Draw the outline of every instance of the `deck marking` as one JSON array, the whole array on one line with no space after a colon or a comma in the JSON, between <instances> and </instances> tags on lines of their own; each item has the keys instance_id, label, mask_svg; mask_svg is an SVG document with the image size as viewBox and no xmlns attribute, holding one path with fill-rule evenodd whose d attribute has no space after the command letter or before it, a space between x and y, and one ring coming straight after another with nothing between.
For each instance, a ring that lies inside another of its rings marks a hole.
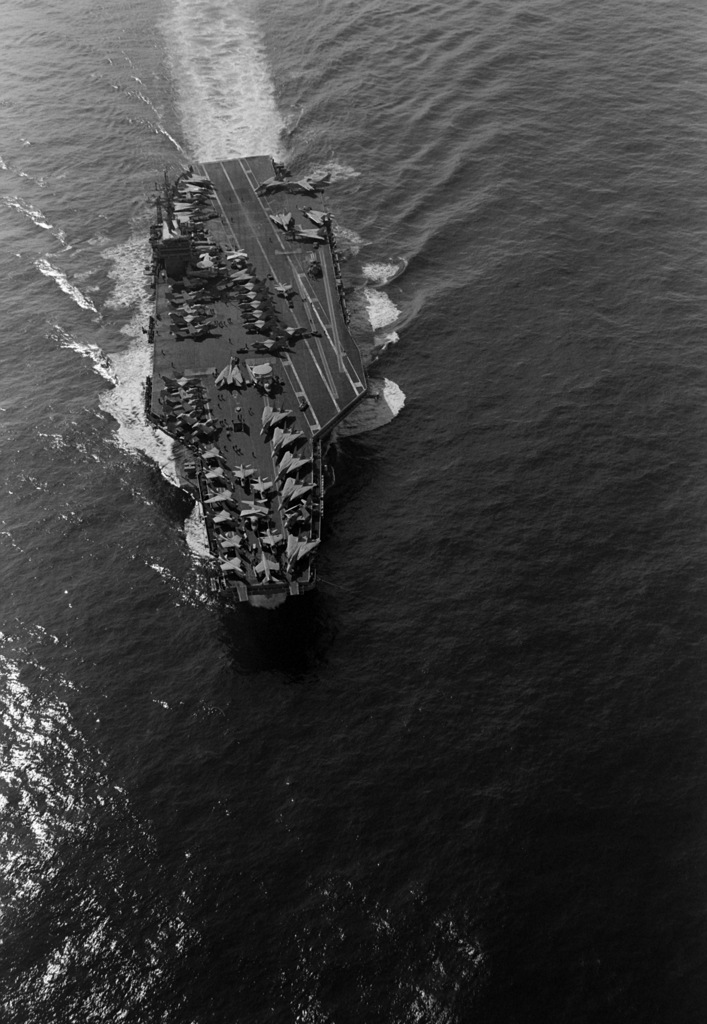
<instances>
[{"instance_id":1,"label":"deck marking","mask_svg":"<svg viewBox=\"0 0 707 1024\"><path fill-rule=\"evenodd\" d=\"M310 354L313 363L316 367L337 411L340 412L341 408L337 400L338 396L333 392L327 379L323 373L320 365L310 347L309 340L305 339L304 342L305 346ZM319 339L314 339L315 341L319 341Z\"/></svg>"},{"instance_id":2,"label":"deck marking","mask_svg":"<svg viewBox=\"0 0 707 1024\"><path fill-rule=\"evenodd\" d=\"M281 238L277 236L282 250L271 255L286 256L292 275L299 281L300 295L304 299L308 300L332 349L340 372L347 377L353 391L357 394L365 390L349 359L351 370L355 375L355 380L343 363L342 350L336 319L332 306L331 284L326 273L323 275L325 291L329 308L328 324L325 321L324 310L318 297L310 290L302 272L295 267L290 256L294 255L300 257L304 255L303 251L287 252ZM269 218L268 210L262 197L257 195L257 180L253 172L242 161L244 172L247 175L255 196L265 216ZM317 346L320 358L324 361L325 368L332 387L338 396L338 391L330 372L328 362L319 343ZM334 267L329 243L324 251ZM268 264L275 277L274 269L268 259ZM229 177L229 183L235 193L233 184ZM315 328L308 315L310 327Z\"/></svg>"},{"instance_id":3,"label":"deck marking","mask_svg":"<svg viewBox=\"0 0 707 1024\"><path fill-rule=\"evenodd\" d=\"M332 305L331 284L328 273L323 273L324 286L328 308L330 325L335 345L335 352L339 369L343 373L345 372L341 352L341 346L336 318L333 312Z\"/></svg>"},{"instance_id":4,"label":"deck marking","mask_svg":"<svg viewBox=\"0 0 707 1024\"><path fill-rule=\"evenodd\" d=\"M342 342L337 316L336 297L328 273L334 273L334 261L330 243L322 246L321 256L325 262L323 286L324 295L321 299L299 268L306 256L306 248L294 251L286 248L286 242L273 228L267 238L273 249L269 253L261 239L263 232L255 229L253 217L258 216L258 206L264 218L268 219L273 208L268 199L258 195L259 179L246 158L236 161L218 161L212 165L223 178L222 187L231 188L228 205L233 211L234 219L238 219L245 234L239 238L216 186L214 194L227 236L233 239L236 246L247 251L251 246L261 254L265 266L276 282L282 278L283 266L276 275L272 260L276 257L285 256L293 280L298 284L302 309L284 317L299 327L306 327L302 322L302 310L310 330L314 333L311 344L302 345L321 379L339 416L353 401L338 394L344 379L353 393L354 403L367 391L353 360ZM319 432L322 428L314 409L317 405L314 380L310 386L314 388L311 399L306 390L292 360L283 353L279 358L290 387L301 404L304 399L308 408L303 417L312 432ZM252 189L252 199L247 189L237 189L226 165L233 162L235 170ZM326 352L325 338L331 348L331 358ZM336 359L336 375L330 359ZM209 177L206 167L202 165L203 173ZM317 336L317 324L321 333Z\"/></svg>"},{"instance_id":5,"label":"deck marking","mask_svg":"<svg viewBox=\"0 0 707 1024\"><path fill-rule=\"evenodd\" d=\"M314 337L319 355L325 369L328 382L329 389L335 399L339 397L338 390L330 370L328 362L322 349L321 338ZM312 305L309 295L306 295L306 300L303 298L303 307L307 316L310 326L310 331L314 332L314 324L307 304ZM306 294L306 290L304 287L303 275L297 272L297 278L300 286Z\"/></svg>"},{"instance_id":6,"label":"deck marking","mask_svg":"<svg viewBox=\"0 0 707 1024\"><path fill-rule=\"evenodd\" d=\"M247 223L251 233L261 252L264 260L271 273L275 278L274 268L270 262L269 257L264 248L259 235L255 230L245 204L240 198L226 169L222 161L220 163L223 173L229 184L236 200L241 209L244 218Z\"/></svg>"},{"instance_id":7,"label":"deck marking","mask_svg":"<svg viewBox=\"0 0 707 1024\"><path fill-rule=\"evenodd\" d=\"M307 410L301 410L308 422L312 421L309 425L313 432L318 432L321 428L319 421L311 405L307 394L304 388L294 365L287 355L283 355L278 358L288 378L288 382L293 392L298 399L303 398L308 404ZM297 382L297 388L292 382L289 371L291 371Z\"/></svg>"}]
</instances>

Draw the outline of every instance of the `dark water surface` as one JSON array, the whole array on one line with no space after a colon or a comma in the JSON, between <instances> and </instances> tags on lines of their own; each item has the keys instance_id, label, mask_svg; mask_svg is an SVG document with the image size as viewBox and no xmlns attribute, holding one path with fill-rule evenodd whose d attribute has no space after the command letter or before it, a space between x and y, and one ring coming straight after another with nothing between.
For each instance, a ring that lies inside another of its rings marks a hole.
<instances>
[{"instance_id":1,"label":"dark water surface","mask_svg":"<svg viewBox=\"0 0 707 1024\"><path fill-rule=\"evenodd\" d=\"M707 112L706 11L691 1L461 3L146 0L118 5L33 0L4 10L5 52L0 79L0 220L3 327L0 348L0 711L0 998L8 1024L242 1024L276 1021L304 1024L701 1024L707 1017L707 415ZM174 486L170 443L145 424L141 398L150 358L141 329L150 310L144 268L152 186L166 166L271 151L302 172L326 167L358 322L367 314L380 355L373 369L384 428L340 439L318 591L273 613L221 608L207 597L198 520Z\"/></svg>"}]
</instances>

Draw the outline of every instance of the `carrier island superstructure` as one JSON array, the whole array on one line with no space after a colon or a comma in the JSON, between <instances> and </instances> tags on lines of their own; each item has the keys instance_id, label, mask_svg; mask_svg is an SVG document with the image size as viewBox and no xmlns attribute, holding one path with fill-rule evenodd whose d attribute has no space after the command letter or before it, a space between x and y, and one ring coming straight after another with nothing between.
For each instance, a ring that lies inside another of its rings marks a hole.
<instances>
[{"instance_id":1,"label":"carrier island superstructure","mask_svg":"<svg viewBox=\"0 0 707 1024\"><path fill-rule=\"evenodd\" d=\"M183 457L178 460L181 481L202 506L216 589L238 600L271 607L316 585L315 559L322 532L326 443L334 427L366 394L365 369L349 330L344 292L330 216L322 198L327 176L293 178L285 167L264 156L196 164L171 181L167 176L156 198L157 217L151 231L153 259L150 271L156 302L147 337L153 348L152 374L147 383L146 407L149 420L180 442Z\"/></svg>"}]
</instances>

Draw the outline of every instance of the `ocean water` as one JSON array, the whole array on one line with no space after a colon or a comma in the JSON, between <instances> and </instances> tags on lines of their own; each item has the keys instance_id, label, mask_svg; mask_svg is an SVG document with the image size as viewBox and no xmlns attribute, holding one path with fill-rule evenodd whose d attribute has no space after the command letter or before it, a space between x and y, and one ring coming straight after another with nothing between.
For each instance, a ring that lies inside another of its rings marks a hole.
<instances>
[{"instance_id":1,"label":"ocean water","mask_svg":"<svg viewBox=\"0 0 707 1024\"><path fill-rule=\"evenodd\" d=\"M0 266L3 280L0 372L0 1005L7 1024L570 1024L702 1024L707 1015L707 12L692 0L467 1L154 0L116 4L31 0L4 6L0 101ZM218 605L207 595L199 521L174 483L172 444L144 421L147 230L155 181L192 160L244 155L269 151L302 172L326 168L356 326L371 357L372 390L379 396L338 439L318 591L273 613Z\"/></svg>"}]
</instances>

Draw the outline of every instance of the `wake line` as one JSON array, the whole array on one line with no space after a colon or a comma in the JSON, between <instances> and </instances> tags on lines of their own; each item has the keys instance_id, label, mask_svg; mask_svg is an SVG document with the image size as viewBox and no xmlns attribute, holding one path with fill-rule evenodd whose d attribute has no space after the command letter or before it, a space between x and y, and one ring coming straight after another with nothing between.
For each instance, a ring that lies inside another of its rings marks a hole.
<instances>
[{"instance_id":1,"label":"wake line","mask_svg":"<svg viewBox=\"0 0 707 1024\"><path fill-rule=\"evenodd\" d=\"M180 487L179 478L174 464L172 439L149 423L145 415L145 380L151 370L152 354L142 329L150 314L151 300L145 284L144 266L146 255L146 244L143 236L133 236L128 240L102 252L101 256L112 264L107 276L114 282L113 293L104 301L107 309L134 309L133 318L120 331L132 340L127 349L113 354L108 362L114 388L103 392L99 399L100 407L115 420L118 426L114 442L119 448L133 456L138 453L151 459L170 483Z\"/></svg>"},{"instance_id":2,"label":"wake line","mask_svg":"<svg viewBox=\"0 0 707 1024\"><path fill-rule=\"evenodd\" d=\"M204 18L203 6L200 0L176 0L173 16L163 25L178 93L183 135L187 141L187 148L197 160L205 161L267 152L277 159L281 157L281 136L286 127L275 101L275 92L259 27L248 10L232 0L213 0L208 20Z\"/></svg>"},{"instance_id":3,"label":"wake line","mask_svg":"<svg viewBox=\"0 0 707 1024\"><path fill-rule=\"evenodd\" d=\"M161 134L167 138L182 155L186 157L187 153L183 146L164 128L158 123L155 128L156 134Z\"/></svg>"},{"instance_id":4,"label":"wake line","mask_svg":"<svg viewBox=\"0 0 707 1024\"><path fill-rule=\"evenodd\" d=\"M18 197L4 195L2 199L5 205L16 210L26 216L37 226L47 230L52 230L53 225L47 222L42 211L25 202Z\"/></svg>"},{"instance_id":5,"label":"wake line","mask_svg":"<svg viewBox=\"0 0 707 1024\"><path fill-rule=\"evenodd\" d=\"M99 315L98 311L92 302L74 285L69 281L65 274L52 266L46 258L39 258L33 263L43 275L54 279L64 293L68 295L81 307Z\"/></svg>"},{"instance_id":6,"label":"wake line","mask_svg":"<svg viewBox=\"0 0 707 1024\"><path fill-rule=\"evenodd\" d=\"M82 357L87 358L92 362L95 371L106 380L113 384L117 384L117 376L114 370L110 359L98 345L88 342L81 342L55 323L53 339L59 341L62 348L73 350Z\"/></svg>"},{"instance_id":7,"label":"wake line","mask_svg":"<svg viewBox=\"0 0 707 1024\"><path fill-rule=\"evenodd\" d=\"M8 195L0 197L6 206L16 210L28 218L34 225L43 229L51 231L58 240L64 245L66 250L73 248L66 240L66 233L60 228L54 229L53 225L47 221L46 217L40 209L33 206L19 197Z\"/></svg>"}]
</instances>

